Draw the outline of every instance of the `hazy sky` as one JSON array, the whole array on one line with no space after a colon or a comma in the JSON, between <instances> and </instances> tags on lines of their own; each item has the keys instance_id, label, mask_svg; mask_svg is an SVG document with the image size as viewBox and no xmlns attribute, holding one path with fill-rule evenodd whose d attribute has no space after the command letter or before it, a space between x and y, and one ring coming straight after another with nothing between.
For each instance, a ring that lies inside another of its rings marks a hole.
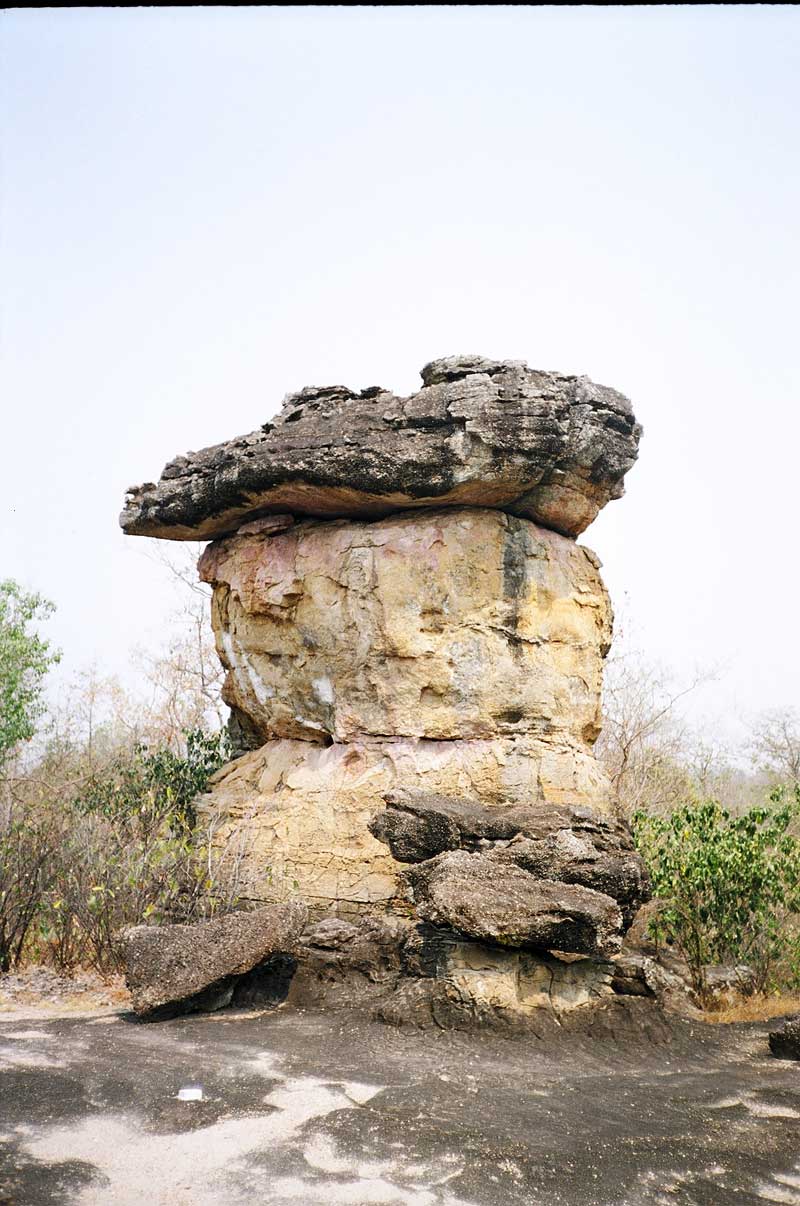
<instances>
[{"instance_id":1,"label":"hazy sky","mask_svg":"<svg viewBox=\"0 0 800 1206\"><path fill-rule=\"evenodd\" d=\"M149 541L123 537L116 523L126 486L156 477L171 456L253 429L271 416L285 393L307 384L381 385L410 393L427 359L463 352L527 360L532 366L586 374L629 395L646 431L624 500L610 504L582 539L599 553L613 600L633 617L646 650L685 676L697 664L724 663L725 674L703 700L712 724L727 729L756 708L800 702L798 523L800 431L798 380L800 11L789 6L649 8L371 8L22 10L2 12L2 473L0 477L0 576L14 576L57 602L49 631L65 652L64 673L90 662L123 672L134 643L157 644L174 599L166 572L147 557Z\"/></svg>"}]
</instances>

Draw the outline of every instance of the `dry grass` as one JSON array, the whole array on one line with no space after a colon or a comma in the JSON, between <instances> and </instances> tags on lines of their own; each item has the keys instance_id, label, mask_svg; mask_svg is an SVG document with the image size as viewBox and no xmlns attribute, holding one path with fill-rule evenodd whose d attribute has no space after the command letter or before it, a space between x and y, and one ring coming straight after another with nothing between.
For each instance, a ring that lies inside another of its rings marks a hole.
<instances>
[{"instance_id":1,"label":"dry grass","mask_svg":"<svg viewBox=\"0 0 800 1206\"><path fill-rule=\"evenodd\" d=\"M718 1024L764 1021L787 1015L800 1013L800 995L779 995L743 997L728 1003L723 1009L706 1011L704 1018L707 1022Z\"/></svg>"},{"instance_id":2,"label":"dry grass","mask_svg":"<svg viewBox=\"0 0 800 1206\"><path fill-rule=\"evenodd\" d=\"M16 972L0 976L0 1013L13 1012L21 1008L47 1011L90 1011L110 1007L129 1007L129 999L123 977L118 975L101 976L94 971L77 969L70 975L62 975L50 967L33 965Z\"/></svg>"}]
</instances>

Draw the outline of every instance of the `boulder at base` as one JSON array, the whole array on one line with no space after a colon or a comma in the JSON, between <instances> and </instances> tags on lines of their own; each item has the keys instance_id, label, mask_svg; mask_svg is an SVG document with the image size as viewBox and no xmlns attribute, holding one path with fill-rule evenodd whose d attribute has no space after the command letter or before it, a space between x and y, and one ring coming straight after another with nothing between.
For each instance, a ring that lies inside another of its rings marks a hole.
<instances>
[{"instance_id":1,"label":"boulder at base","mask_svg":"<svg viewBox=\"0 0 800 1206\"><path fill-rule=\"evenodd\" d=\"M127 929L122 936L126 979L135 1012L142 1017L155 1018L172 1013L219 1008L228 1003L237 979L274 955L291 953L306 923L308 910L300 900L286 903L269 906L250 912L236 912L223 917L190 925L140 926Z\"/></svg>"},{"instance_id":2,"label":"boulder at base","mask_svg":"<svg viewBox=\"0 0 800 1206\"><path fill-rule=\"evenodd\" d=\"M404 872L419 918L436 926L445 926L460 934L499 946L582 954L604 959L619 952L623 918L616 902L605 894L584 887L536 878L513 864L502 863L491 857L459 850L447 852Z\"/></svg>"},{"instance_id":3,"label":"boulder at base","mask_svg":"<svg viewBox=\"0 0 800 1206\"><path fill-rule=\"evenodd\" d=\"M800 1060L800 1014L789 1019L779 1029L769 1032L769 1046L773 1055L779 1058Z\"/></svg>"}]
</instances>

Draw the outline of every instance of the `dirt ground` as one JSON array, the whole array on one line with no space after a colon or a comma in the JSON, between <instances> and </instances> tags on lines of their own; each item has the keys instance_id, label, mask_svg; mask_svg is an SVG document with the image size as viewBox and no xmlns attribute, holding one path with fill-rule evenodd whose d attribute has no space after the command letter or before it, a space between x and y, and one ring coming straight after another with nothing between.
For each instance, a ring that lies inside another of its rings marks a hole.
<instances>
[{"instance_id":1,"label":"dirt ground","mask_svg":"<svg viewBox=\"0 0 800 1206\"><path fill-rule=\"evenodd\" d=\"M17 972L0 976L0 1017L14 1011L32 1011L36 1015L49 1013L59 1015L73 1011L93 1012L109 1008L130 1009L130 999L122 976L103 978L93 971L81 970L69 976L61 975L48 966L34 965Z\"/></svg>"},{"instance_id":2,"label":"dirt ground","mask_svg":"<svg viewBox=\"0 0 800 1206\"><path fill-rule=\"evenodd\" d=\"M54 985L37 1004L33 985L5 983L0 999L0 1202L5 1206L76 1203L85 1206L317 1206L638 1206L645 1203L727 1204L800 1203L800 1065L769 1056L764 1022L727 1026L649 1021L645 1001L634 1032L613 1013L596 1032L545 1040L394 1029L351 1013L228 1011L145 1025L126 1012L122 987L87 983L79 993Z\"/></svg>"}]
</instances>

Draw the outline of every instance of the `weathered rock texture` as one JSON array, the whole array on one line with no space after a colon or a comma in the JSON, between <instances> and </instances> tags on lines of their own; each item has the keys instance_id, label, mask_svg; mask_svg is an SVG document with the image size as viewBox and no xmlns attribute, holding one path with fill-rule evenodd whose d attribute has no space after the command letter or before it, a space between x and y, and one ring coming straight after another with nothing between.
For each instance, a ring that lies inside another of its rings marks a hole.
<instances>
[{"instance_id":1,"label":"weathered rock texture","mask_svg":"<svg viewBox=\"0 0 800 1206\"><path fill-rule=\"evenodd\" d=\"M630 922L650 893L646 872L627 826L614 818L602 817L588 809L561 805L520 806L504 805L489 808L479 802L404 790L387 793L386 810L373 817L369 827L374 836L388 844L396 861L418 864L448 850L480 851L496 861L513 864L537 878L584 886L611 896L621 907L624 918Z\"/></svg>"},{"instance_id":2,"label":"weathered rock texture","mask_svg":"<svg viewBox=\"0 0 800 1206\"><path fill-rule=\"evenodd\" d=\"M541 951L557 950L606 958L620 951L622 918L617 902L605 894L575 885L538 878L510 863L503 863L488 855L451 850L406 871L404 877L411 887L417 912L424 921L449 928L468 937L499 946Z\"/></svg>"},{"instance_id":3,"label":"weathered rock texture","mask_svg":"<svg viewBox=\"0 0 800 1206\"><path fill-rule=\"evenodd\" d=\"M589 379L529 369L524 362L490 360L476 356L461 356L432 362L422 370L423 389L406 399L375 386L357 394L345 387L306 388L286 398L279 417L251 434L174 460L164 469L160 482L130 489L120 522L127 533L165 538L197 540L232 534L244 523L272 512L323 516L378 516L413 507L452 505L499 507L571 536L582 532L606 502L621 495L623 477L636 459L640 431L626 397Z\"/></svg>"},{"instance_id":4,"label":"weathered rock texture","mask_svg":"<svg viewBox=\"0 0 800 1206\"><path fill-rule=\"evenodd\" d=\"M546 1018L565 1019L573 1012L612 998L614 963L576 955L549 955L479 943L447 931L389 916L360 918L357 923L330 917L309 927L298 943L287 975L286 961L273 961L245 977L235 991L233 1002L264 1006L285 1002L289 1007L337 1009L362 1005L390 1023L465 1029L477 1026L516 1032L540 1028Z\"/></svg>"},{"instance_id":5,"label":"weathered rock texture","mask_svg":"<svg viewBox=\"0 0 800 1206\"><path fill-rule=\"evenodd\" d=\"M200 561L201 577L215 587L212 617L219 653L228 670L225 701L246 714L264 741L279 737L346 742L362 737L410 737L446 740L525 734L584 753L599 731L602 663L611 639L611 611L594 554L563 537L497 511L465 509L395 516L372 524L355 522L302 523L279 536L241 535L210 545Z\"/></svg>"},{"instance_id":6,"label":"weathered rock texture","mask_svg":"<svg viewBox=\"0 0 800 1206\"><path fill-rule=\"evenodd\" d=\"M299 900L248 912L237 912L221 918L190 925L132 927L124 932L122 946L127 985L136 1014L159 1017L167 1012L218 1008L230 1000L236 980L275 954L292 951L307 921L307 910Z\"/></svg>"},{"instance_id":7,"label":"weathered rock texture","mask_svg":"<svg viewBox=\"0 0 800 1206\"><path fill-rule=\"evenodd\" d=\"M781 1027L769 1032L768 1040L770 1050L777 1058L800 1060L800 1015L788 1019Z\"/></svg>"},{"instance_id":8,"label":"weathered rock texture","mask_svg":"<svg viewBox=\"0 0 800 1206\"><path fill-rule=\"evenodd\" d=\"M482 800L489 806L515 803L533 806L577 800L593 804L598 811L608 811L608 783L588 748L578 750L571 742L549 742L522 734L517 737L440 741L415 739L371 738L324 746L300 739L274 740L235 761L216 775L201 810L218 818L220 841L238 831L248 843L243 869L246 893L256 899L282 899L296 891L318 910L329 908L344 916L366 909L386 906L397 894L400 866L367 826L384 804L384 794L399 787Z\"/></svg>"},{"instance_id":9,"label":"weathered rock texture","mask_svg":"<svg viewBox=\"0 0 800 1206\"><path fill-rule=\"evenodd\" d=\"M480 1017L589 1003L611 992L611 959L648 886L627 832L610 820L609 786L591 751L600 727L602 664L611 640L611 611L595 555L572 540L621 489L637 451L640 429L624 396L582 378L539 372L521 363L458 357L425 366L421 391L405 399L382 390L306 389L286 399L280 416L256 433L171 462L158 483L130 491L121 522L126 532L179 539L217 538L201 556L200 574L213 588L212 619L236 738L248 751L216 776L201 810L215 816L218 841L243 842L242 894L256 900L281 900L299 893L326 926L298 950L294 981L279 959L272 980L333 998L345 982L392 992L392 1016Z\"/></svg>"},{"instance_id":10,"label":"weathered rock texture","mask_svg":"<svg viewBox=\"0 0 800 1206\"><path fill-rule=\"evenodd\" d=\"M220 656L228 669L224 697L265 745L218 778L213 798L232 822L252 813L255 861L271 870L270 884L252 891L279 895L289 883L315 901L368 906L395 894L397 869L366 826L392 787L416 788L498 804L584 804L602 812L608 810L608 785L590 750L599 728L602 662L611 637L610 607L593 555L568 539L497 511L464 509L392 517L375 523L306 521L276 535L245 534L210 545L201 560L201 573L214 587L212 615Z\"/></svg>"},{"instance_id":11,"label":"weathered rock texture","mask_svg":"<svg viewBox=\"0 0 800 1206\"><path fill-rule=\"evenodd\" d=\"M378 1004L375 1013L381 1020L394 1025L435 1026L442 1029L491 1029L514 1033L551 1034L579 1012L611 1000L613 963L577 956L539 955L521 951L510 951L479 943L455 942L431 978L401 977L394 992Z\"/></svg>"}]
</instances>

